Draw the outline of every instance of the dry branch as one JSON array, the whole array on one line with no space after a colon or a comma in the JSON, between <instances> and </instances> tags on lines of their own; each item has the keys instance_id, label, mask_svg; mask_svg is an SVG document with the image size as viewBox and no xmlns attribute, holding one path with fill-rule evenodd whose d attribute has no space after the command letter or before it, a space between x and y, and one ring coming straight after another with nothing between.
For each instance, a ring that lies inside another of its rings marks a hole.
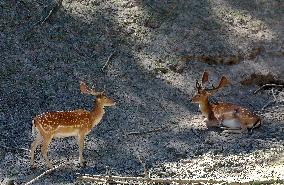
<instances>
[{"instance_id":1,"label":"dry branch","mask_svg":"<svg viewBox=\"0 0 284 185\"><path fill-rule=\"evenodd\" d=\"M77 178L80 180L85 180L98 182L102 182L103 179L105 182L111 180L116 182L117 183L121 183L121 181L133 181L142 183L154 183L169 184L176 183L183 184L202 183L225 183L225 181L212 180L206 179L201 179L197 180L191 179L187 179L169 178L154 178L136 177L126 177L118 176L100 175L84 175Z\"/></svg>"},{"instance_id":2,"label":"dry branch","mask_svg":"<svg viewBox=\"0 0 284 185\"><path fill-rule=\"evenodd\" d=\"M105 71L106 68L109 64L111 58L112 58L116 51L115 51L111 53L108 58L101 70L104 71Z\"/></svg>"},{"instance_id":3,"label":"dry branch","mask_svg":"<svg viewBox=\"0 0 284 185\"><path fill-rule=\"evenodd\" d=\"M125 134L127 135L140 135L147 134L151 133L158 132L162 131L168 128L170 126L164 126L166 127L156 128L151 130L138 132L131 132Z\"/></svg>"},{"instance_id":4,"label":"dry branch","mask_svg":"<svg viewBox=\"0 0 284 185\"><path fill-rule=\"evenodd\" d=\"M144 175L145 177L149 177L148 169L146 165L145 160L142 160L140 156L138 155L137 157L140 163L143 167L144 171Z\"/></svg>"},{"instance_id":5,"label":"dry branch","mask_svg":"<svg viewBox=\"0 0 284 185\"><path fill-rule=\"evenodd\" d=\"M269 104L276 102L273 100L271 100L267 102L261 109L262 112L267 106L268 108Z\"/></svg>"},{"instance_id":6,"label":"dry branch","mask_svg":"<svg viewBox=\"0 0 284 185\"><path fill-rule=\"evenodd\" d=\"M284 180L278 179L266 179L258 181L253 180L245 182L227 182L222 180L202 179L189 179L169 178L154 178L134 177L113 176L103 175L85 175L78 177L79 180L83 180L97 182L103 182L105 183L110 181L119 184L123 184L147 183L170 184L174 183L183 184L195 184L193 183L202 184L255 184L253 183L262 184L273 184L277 183L280 184L284 183ZM130 183L129 183L130 181L135 181Z\"/></svg>"},{"instance_id":7,"label":"dry branch","mask_svg":"<svg viewBox=\"0 0 284 185\"><path fill-rule=\"evenodd\" d=\"M28 182L23 185L28 185L33 183L37 180L45 175L50 173L66 164L67 163L62 163L52 168L47 170L38 176L34 178Z\"/></svg>"},{"instance_id":8,"label":"dry branch","mask_svg":"<svg viewBox=\"0 0 284 185\"><path fill-rule=\"evenodd\" d=\"M4 148L8 150L21 150L25 151L30 152L30 150L25 148L12 147L6 146L1 144L0 147Z\"/></svg>"},{"instance_id":9,"label":"dry branch","mask_svg":"<svg viewBox=\"0 0 284 185\"><path fill-rule=\"evenodd\" d=\"M254 95L255 94L264 89L265 88L270 87L283 88L284 88L284 85L278 84L266 84L262 86L261 87L254 91Z\"/></svg>"},{"instance_id":10,"label":"dry branch","mask_svg":"<svg viewBox=\"0 0 284 185\"><path fill-rule=\"evenodd\" d=\"M53 7L49 12L47 16L40 22L40 25L43 25L50 17L54 11L55 7Z\"/></svg>"},{"instance_id":11,"label":"dry branch","mask_svg":"<svg viewBox=\"0 0 284 185\"><path fill-rule=\"evenodd\" d=\"M261 110L263 111L268 105L272 103L277 102L277 99L274 93L273 89L271 89L271 92L273 96L273 100L268 101L262 108Z\"/></svg>"},{"instance_id":12,"label":"dry branch","mask_svg":"<svg viewBox=\"0 0 284 185\"><path fill-rule=\"evenodd\" d=\"M33 25L31 28L32 29L38 25L43 25L51 16L53 14L59 9L62 4L62 0L58 0L58 1L50 10L47 15L40 20L34 24Z\"/></svg>"}]
</instances>

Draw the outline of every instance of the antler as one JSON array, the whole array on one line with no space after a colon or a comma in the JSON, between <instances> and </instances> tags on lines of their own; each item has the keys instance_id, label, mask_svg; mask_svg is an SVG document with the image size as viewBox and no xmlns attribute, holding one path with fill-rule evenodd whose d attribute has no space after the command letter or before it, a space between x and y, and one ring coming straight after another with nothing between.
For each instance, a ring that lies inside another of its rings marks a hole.
<instances>
[{"instance_id":1,"label":"antler","mask_svg":"<svg viewBox=\"0 0 284 185\"><path fill-rule=\"evenodd\" d=\"M204 85L207 81L208 83L208 78L209 80L208 76L208 72L206 71L204 71L202 78L202 85Z\"/></svg>"},{"instance_id":2,"label":"antler","mask_svg":"<svg viewBox=\"0 0 284 185\"><path fill-rule=\"evenodd\" d=\"M85 82L81 81L80 82L80 89L83 94L90 94L96 96L103 94L103 92L96 92L94 86L93 86L91 90L88 86L87 86Z\"/></svg>"},{"instance_id":3,"label":"antler","mask_svg":"<svg viewBox=\"0 0 284 185\"><path fill-rule=\"evenodd\" d=\"M230 83L228 79L224 76L223 75L220 81L218 86L216 88L213 84L212 87L212 89L205 89L206 91L212 94L216 93L219 89L229 84Z\"/></svg>"},{"instance_id":4,"label":"antler","mask_svg":"<svg viewBox=\"0 0 284 185\"><path fill-rule=\"evenodd\" d=\"M197 81L199 80L196 80L196 87L199 92L203 87L203 86L207 81L208 83L208 72L206 71L204 71L201 82L201 83Z\"/></svg>"}]
</instances>

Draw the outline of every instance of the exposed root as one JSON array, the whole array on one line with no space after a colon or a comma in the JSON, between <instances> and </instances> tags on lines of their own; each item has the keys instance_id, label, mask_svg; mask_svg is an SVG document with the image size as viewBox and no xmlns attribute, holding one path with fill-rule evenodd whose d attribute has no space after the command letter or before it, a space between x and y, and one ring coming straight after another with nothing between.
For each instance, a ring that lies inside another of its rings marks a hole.
<instances>
[{"instance_id":1,"label":"exposed root","mask_svg":"<svg viewBox=\"0 0 284 185\"><path fill-rule=\"evenodd\" d=\"M78 180L82 180L102 183L111 181L117 184L134 184L141 183L146 184L144 183L155 184L171 184L175 183L182 184L252 184L256 183L263 184L269 184L278 183L280 184L284 182L284 180L276 179L268 179L259 181L239 182L228 182L220 180L204 179L189 179L169 178L154 178L134 177L113 176L105 175L83 175L78 178Z\"/></svg>"}]
</instances>

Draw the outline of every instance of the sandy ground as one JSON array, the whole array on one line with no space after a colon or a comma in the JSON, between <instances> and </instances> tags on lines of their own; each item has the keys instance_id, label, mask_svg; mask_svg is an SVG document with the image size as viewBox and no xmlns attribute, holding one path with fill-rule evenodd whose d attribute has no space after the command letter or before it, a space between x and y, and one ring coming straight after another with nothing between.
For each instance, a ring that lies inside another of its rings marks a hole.
<instances>
[{"instance_id":1,"label":"sandy ground","mask_svg":"<svg viewBox=\"0 0 284 185\"><path fill-rule=\"evenodd\" d=\"M269 89L252 94L259 87L254 83L244 86L240 82L252 74L273 75L276 80L284 82L283 44L284 2L277 0L268 1L256 0L249 1L217 0L202 0L198 1L184 0L175 1L93 0L78 1L64 0L60 3L50 0L17 0L6 1L0 0L0 56L1 60L0 77L1 81L0 112L0 182L4 184L12 180L17 184L28 182L48 169L37 151L37 169L30 169L29 147L33 139L31 132L31 121L34 116L43 112L52 111L72 110L80 108L91 110L93 106L93 97L81 95L79 89L79 80L83 80L99 89L106 88L108 95L116 99L117 107L108 108L102 122L87 136L84 154L88 166L80 168L78 164L78 149L75 138L56 139L49 146L49 157L55 165L65 162L60 168L38 179L34 184L84 184L89 182L77 179L83 174L133 176L144 176L144 166L151 178L211 179L231 182L256 182L268 180L268 183L281 184L284 180L284 89ZM217 83L221 75L227 75L232 84L211 99L225 101L245 106L261 115L264 125L250 134L228 134L219 129L206 129L197 105L191 103L190 99L195 92L195 83L205 69L210 73L210 80L213 84ZM205 63L197 59L190 60L188 56L231 57L240 56L235 65L214 64L215 59ZM107 67L102 69L111 54ZM252 57L253 50L260 48ZM275 101L266 106L268 102L274 100L275 95Z\"/></svg>"}]
</instances>

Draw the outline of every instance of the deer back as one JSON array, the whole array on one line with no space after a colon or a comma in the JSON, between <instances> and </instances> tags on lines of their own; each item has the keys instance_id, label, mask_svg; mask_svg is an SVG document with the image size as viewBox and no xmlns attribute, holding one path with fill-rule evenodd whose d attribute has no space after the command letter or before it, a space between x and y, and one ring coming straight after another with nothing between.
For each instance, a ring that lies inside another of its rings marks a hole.
<instances>
[{"instance_id":1,"label":"deer back","mask_svg":"<svg viewBox=\"0 0 284 185\"><path fill-rule=\"evenodd\" d=\"M44 113L34 118L34 122L35 126L39 129L42 134L42 132L47 133L54 133L59 130L63 128L65 128L67 133L68 130L76 129L79 130L86 128L87 129L92 126L90 122L90 114L88 111L80 110L76 110L78 111L60 112L50 112Z\"/></svg>"}]
</instances>

